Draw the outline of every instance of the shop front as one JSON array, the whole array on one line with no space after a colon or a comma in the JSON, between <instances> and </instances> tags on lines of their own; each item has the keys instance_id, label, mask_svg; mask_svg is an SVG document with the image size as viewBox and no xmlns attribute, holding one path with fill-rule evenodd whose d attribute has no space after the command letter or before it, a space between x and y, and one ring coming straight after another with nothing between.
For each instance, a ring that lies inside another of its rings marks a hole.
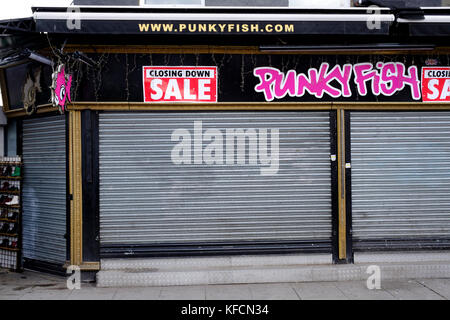
<instances>
[{"instance_id":1,"label":"shop front","mask_svg":"<svg viewBox=\"0 0 450 320\"><path fill-rule=\"evenodd\" d=\"M434 46L369 46L358 44L359 53L341 46L340 52L309 48L269 46L265 37L252 39L252 46L238 46L235 38L227 38L227 46L217 46L217 37L210 40L187 37L182 45L132 44L137 38L126 39L127 32L135 37L133 12L129 12L120 33L103 45L80 38L76 33L99 35L99 26L112 27L111 21L102 20L103 15L88 17L87 30L55 33L48 48L39 52L54 59L54 66L43 68L41 80L33 76L32 81L52 88L38 94L36 110L24 110L11 81L13 74L3 71L3 82L9 93L8 118L17 120L18 150L24 161L22 257L28 266L42 269L75 265L87 272L109 271L114 263L145 265L151 271L166 258L190 269L191 258L263 257L267 265L282 264L289 258L328 264L352 264L356 255L367 252L449 250L450 241L450 57L447 49ZM58 11L47 11L36 8L37 31L63 27ZM389 24L395 17L386 9L378 36L389 37ZM23 76L36 74L40 63L32 62ZM52 71L62 75L59 87L51 84ZM161 31L152 38L161 41ZM363 33L361 26L353 31ZM261 40L265 45L253 45Z\"/></svg>"},{"instance_id":2,"label":"shop front","mask_svg":"<svg viewBox=\"0 0 450 320\"><path fill-rule=\"evenodd\" d=\"M22 256L25 266L39 266L45 270L47 264L63 266L67 260L66 239L67 229L66 162L66 120L64 115L48 116L33 119L24 119L22 123L22 154L24 166L22 201L23 212L22 217Z\"/></svg>"},{"instance_id":3,"label":"shop front","mask_svg":"<svg viewBox=\"0 0 450 320\"><path fill-rule=\"evenodd\" d=\"M352 183L352 211L354 248L358 250L403 249L438 247L448 246L449 224L448 166L450 121L448 111L423 111L396 111L350 112Z\"/></svg>"},{"instance_id":4,"label":"shop front","mask_svg":"<svg viewBox=\"0 0 450 320\"><path fill-rule=\"evenodd\" d=\"M323 55L207 53L191 54L159 53L157 49L149 55L134 53L109 55L108 59L115 61L134 61L127 79L141 78L140 87L128 81L130 101L142 99L141 103L117 103L127 82L116 81L112 103L75 102L69 110L93 113L98 156L99 255L101 260L142 258L271 254L328 254L330 263L352 262L355 253L397 250L448 249L449 219L446 206L449 200L446 180L448 148L448 97L445 79L439 78L431 91L421 75L427 70L434 70L429 57L417 55L388 56L370 55ZM433 94L432 90L438 90L440 102L422 102ZM198 75L208 67L215 72L199 79ZM435 56L435 61L446 61L447 54ZM100 54L89 57L104 60ZM200 87L202 78L207 85ZM154 65L146 65L149 58Z\"/></svg>"},{"instance_id":5,"label":"shop front","mask_svg":"<svg viewBox=\"0 0 450 320\"><path fill-rule=\"evenodd\" d=\"M214 254L272 252L300 250L331 253L331 177L330 154L330 111L292 112L199 111L195 112L113 112L103 112L99 116L100 240L101 256L168 256L178 254Z\"/></svg>"}]
</instances>

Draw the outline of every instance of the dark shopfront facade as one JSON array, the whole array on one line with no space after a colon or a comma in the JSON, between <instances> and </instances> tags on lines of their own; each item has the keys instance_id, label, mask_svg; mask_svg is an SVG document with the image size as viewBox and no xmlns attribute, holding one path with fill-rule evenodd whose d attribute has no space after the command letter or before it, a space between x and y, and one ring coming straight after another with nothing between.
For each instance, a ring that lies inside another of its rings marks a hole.
<instances>
[{"instance_id":1,"label":"dark shopfront facade","mask_svg":"<svg viewBox=\"0 0 450 320\"><path fill-rule=\"evenodd\" d=\"M241 34L245 21L239 21L241 30L232 35L217 36L158 34L151 36L133 34L125 20L115 35L103 36L116 22L87 19L81 31L65 32L57 10L35 9L34 26L37 31L49 31L40 54L65 65L66 72L72 76L71 99L63 115L49 103L52 67L29 60L2 69L7 118L17 122L18 152L24 161L22 255L25 266L42 269L78 265L82 270L96 272L112 258L141 259L247 255L275 257L280 254L327 256L330 263L353 263L354 255L360 252L449 250L450 243L450 53L445 47L445 37L434 36L428 42L418 41L414 32L436 32L410 22L405 43L392 45L392 11L383 11L380 33L362 43L364 20L351 24L335 21L338 42L320 46L307 34L285 35L286 12L278 12L279 23L267 22L280 30L281 38L266 34L251 37ZM36 98L37 112L27 116L20 100L20 79L41 69L41 89ZM323 23L321 42L331 41L329 25ZM311 33L306 17L300 30ZM439 32L448 31L448 26L441 22ZM303 48L298 38L312 42Z\"/></svg>"}]
</instances>

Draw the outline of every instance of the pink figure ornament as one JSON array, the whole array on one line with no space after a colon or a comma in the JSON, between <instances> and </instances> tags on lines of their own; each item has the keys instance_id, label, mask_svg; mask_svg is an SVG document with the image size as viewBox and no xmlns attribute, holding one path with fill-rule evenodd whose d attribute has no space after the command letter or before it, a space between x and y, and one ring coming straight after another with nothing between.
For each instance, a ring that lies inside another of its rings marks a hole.
<instances>
[{"instance_id":1,"label":"pink figure ornament","mask_svg":"<svg viewBox=\"0 0 450 320\"><path fill-rule=\"evenodd\" d=\"M52 99L53 105L58 107L62 113L64 113L66 104L67 102L71 102L70 91L72 80L72 75L66 75L64 65L59 65L57 71L53 75Z\"/></svg>"}]
</instances>

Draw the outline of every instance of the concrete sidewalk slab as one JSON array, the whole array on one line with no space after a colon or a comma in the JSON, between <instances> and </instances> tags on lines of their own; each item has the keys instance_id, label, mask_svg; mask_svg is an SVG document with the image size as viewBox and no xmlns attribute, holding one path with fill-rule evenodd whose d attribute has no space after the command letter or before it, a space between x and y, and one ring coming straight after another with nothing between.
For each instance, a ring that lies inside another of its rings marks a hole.
<instances>
[{"instance_id":1,"label":"concrete sidewalk slab","mask_svg":"<svg viewBox=\"0 0 450 320\"><path fill-rule=\"evenodd\" d=\"M116 300L156 300L160 298L161 292L163 288L161 287L140 287L138 288L124 288L116 291L116 293L113 299Z\"/></svg>"},{"instance_id":2,"label":"concrete sidewalk slab","mask_svg":"<svg viewBox=\"0 0 450 320\"><path fill-rule=\"evenodd\" d=\"M82 283L80 290L70 290L66 288L66 278L42 274L37 272L27 271L20 274L6 272L0 273L0 300L124 300L261 300L361 300L392 300L396 299L433 300L450 299L450 279L381 280L381 290L369 290L366 286L366 281L311 282L272 283L254 284L218 285L178 286L160 287L162 286L142 287L99 288L94 283Z\"/></svg>"},{"instance_id":3,"label":"concrete sidewalk slab","mask_svg":"<svg viewBox=\"0 0 450 320\"><path fill-rule=\"evenodd\" d=\"M349 300L338 288L334 282L312 282L304 283L298 283L293 285L294 289L297 293L301 300L319 300L317 299L326 300Z\"/></svg>"},{"instance_id":4,"label":"concrete sidewalk slab","mask_svg":"<svg viewBox=\"0 0 450 320\"><path fill-rule=\"evenodd\" d=\"M414 280L410 280L406 281L389 281L385 283L382 283L382 287L388 292L393 295L395 299L402 300L441 300L445 299L440 295L427 288Z\"/></svg>"},{"instance_id":5,"label":"concrete sidewalk slab","mask_svg":"<svg viewBox=\"0 0 450 320\"><path fill-rule=\"evenodd\" d=\"M67 300L72 293L71 291L66 288L62 289L51 289L53 288L43 289L39 288L31 291L21 296L19 300Z\"/></svg>"},{"instance_id":6,"label":"concrete sidewalk slab","mask_svg":"<svg viewBox=\"0 0 450 320\"><path fill-rule=\"evenodd\" d=\"M421 284L427 288L440 295L446 299L450 299L450 279L420 279L416 281Z\"/></svg>"},{"instance_id":7,"label":"concrete sidewalk slab","mask_svg":"<svg viewBox=\"0 0 450 320\"><path fill-rule=\"evenodd\" d=\"M297 294L292 285L293 284L288 284L282 283L284 284L250 284L249 286L251 294L253 300L298 300L301 298Z\"/></svg>"},{"instance_id":8,"label":"concrete sidewalk slab","mask_svg":"<svg viewBox=\"0 0 450 320\"><path fill-rule=\"evenodd\" d=\"M336 282L335 285L348 299L353 300L393 300L394 296L389 293L382 288L378 290L376 289L369 290L367 287L366 281L345 281L341 282Z\"/></svg>"},{"instance_id":9,"label":"concrete sidewalk slab","mask_svg":"<svg viewBox=\"0 0 450 320\"><path fill-rule=\"evenodd\" d=\"M241 284L239 285L209 285L205 286L206 288L206 300L251 300L252 296L249 285L245 284Z\"/></svg>"},{"instance_id":10,"label":"concrete sidewalk slab","mask_svg":"<svg viewBox=\"0 0 450 320\"><path fill-rule=\"evenodd\" d=\"M206 292L205 287L201 286L184 286L180 287L165 287L161 289L159 297L156 299L161 300L206 300Z\"/></svg>"},{"instance_id":11,"label":"concrete sidewalk slab","mask_svg":"<svg viewBox=\"0 0 450 320\"><path fill-rule=\"evenodd\" d=\"M71 293L68 299L73 300L113 300L114 296L115 296L118 289L116 288L98 288L91 284L88 286L84 286L80 289L71 290Z\"/></svg>"}]
</instances>

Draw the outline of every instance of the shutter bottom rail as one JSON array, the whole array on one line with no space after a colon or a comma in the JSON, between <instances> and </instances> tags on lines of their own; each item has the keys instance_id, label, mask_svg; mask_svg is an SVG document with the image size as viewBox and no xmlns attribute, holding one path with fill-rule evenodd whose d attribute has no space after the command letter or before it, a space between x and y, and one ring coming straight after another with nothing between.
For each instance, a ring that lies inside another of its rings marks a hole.
<instances>
[{"instance_id":1,"label":"shutter bottom rail","mask_svg":"<svg viewBox=\"0 0 450 320\"><path fill-rule=\"evenodd\" d=\"M305 241L270 243L266 242L238 243L200 243L186 244L147 245L143 244L135 245L127 245L123 244L113 245L102 245L100 249L100 254L101 258L134 258L157 257L192 256L232 255L255 254L305 253L331 253L332 248L330 240L317 240L313 241Z\"/></svg>"},{"instance_id":2,"label":"shutter bottom rail","mask_svg":"<svg viewBox=\"0 0 450 320\"><path fill-rule=\"evenodd\" d=\"M56 263L48 262L32 259L24 258L23 264L23 268L46 273L47 273L64 277L68 277L67 276L66 270L63 265Z\"/></svg>"},{"instance_id":3,"label":"shutter bottom rail","mask_svg":"<svg viewBox=\"0 0 450 320\"><path fill-rule=\"evenodd\" d=\"M354 251L380 251L393 250L402 251L409 250L407 251L420 250L446 250L450 249L450 238L444 238L436 239L424 238L420 239L416 238L414 239L379 239L353 240L353 247Z\"/></svg>"}]
</instances>

